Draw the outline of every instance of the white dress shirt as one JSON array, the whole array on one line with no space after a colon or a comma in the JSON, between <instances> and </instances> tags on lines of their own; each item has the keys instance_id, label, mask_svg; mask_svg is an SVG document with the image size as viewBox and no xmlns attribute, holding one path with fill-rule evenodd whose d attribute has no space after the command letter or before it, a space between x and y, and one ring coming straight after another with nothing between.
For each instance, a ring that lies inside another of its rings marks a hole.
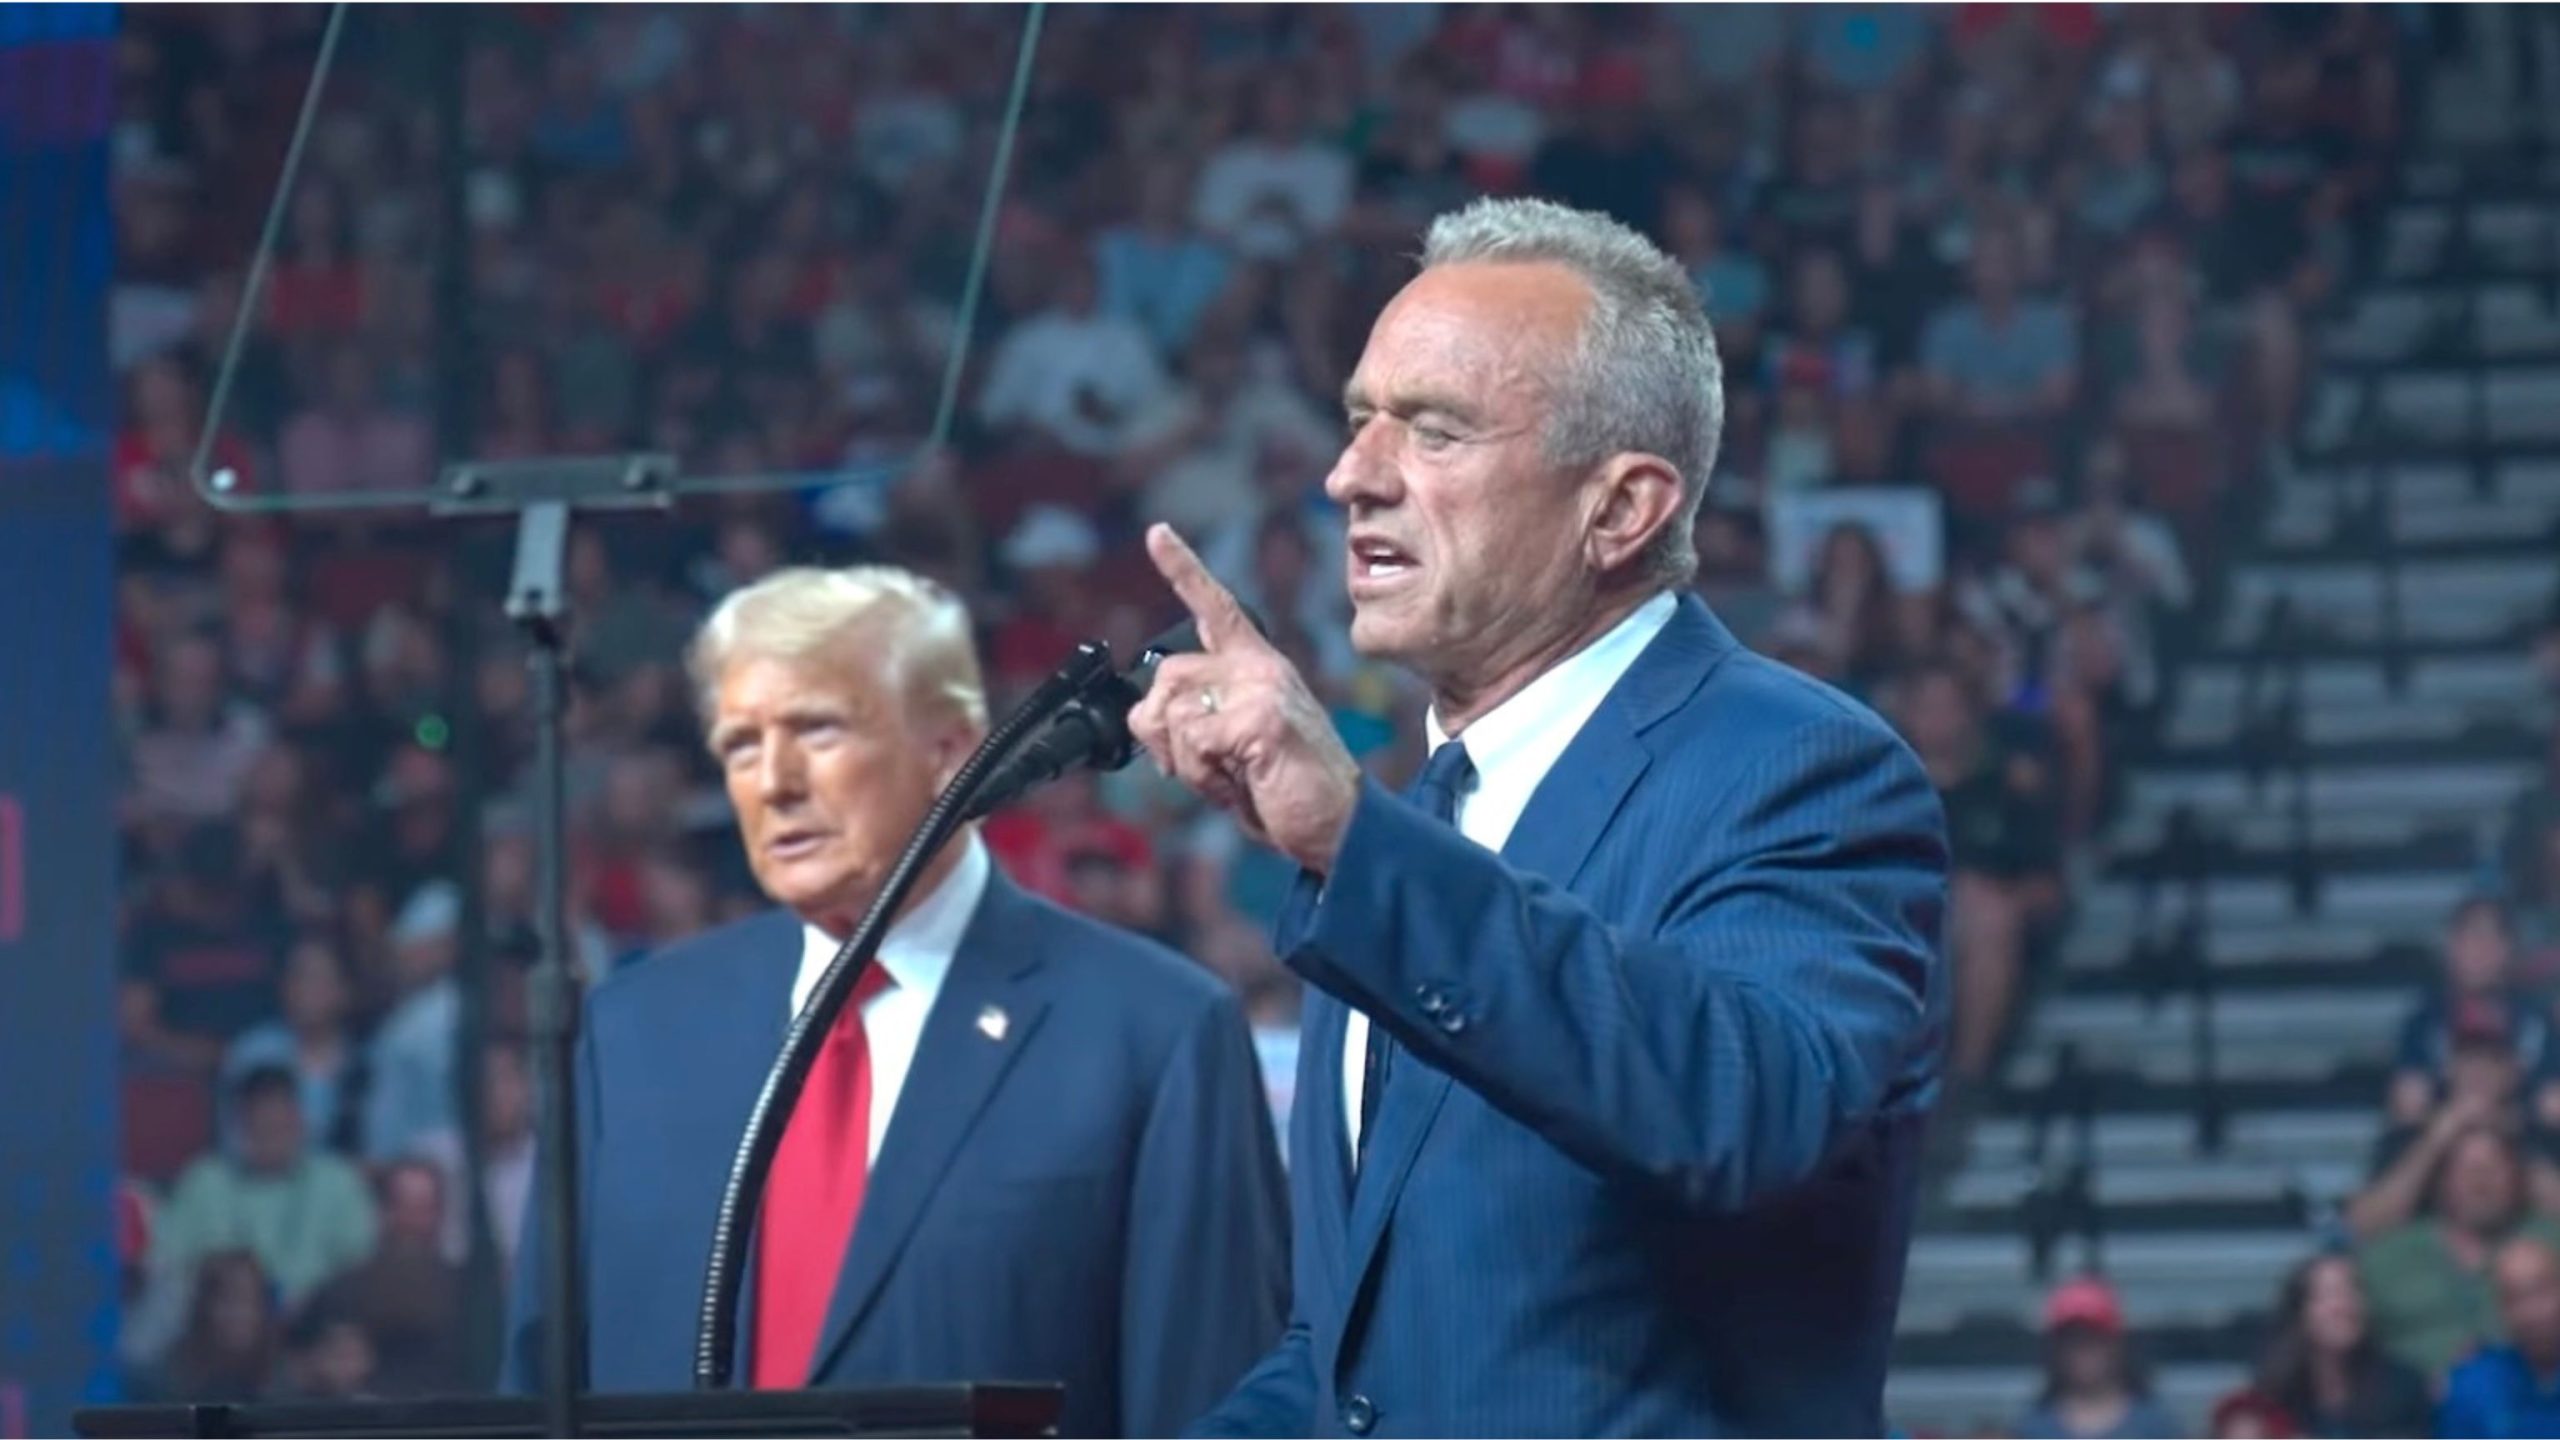
<instances>
[{"instance_id":1,"label":"white dress shirt","mask_svg":"<svg viewBox=\"0 0 2560 1440\"><path fill-rule=\"evenodd\" d=\"M861 1010L873 1075L866 1158L875 1162L928 1017L960 943L988 885L992 860L974 831L964 839L960 860L942 882L889 927L874 961L894 983L872 996ZM801 960L791 995L793 1016L803 1008L844 941L813 924L804 924Z\"/></svg>"},{"instance_id":2,"label":"white dress shirt","mask_svg":"<svg viewBox=\"0 0 2560 1440\"><path fill-rule=\"evenodd\" d=\"M1614 686L1671 619L1677 602L1667 591L1643 603L1602 636L1535 679L1468 726L1463 736L1474 773L1457 800L1456 827L1466 838L1499 853L1540 784ZM1345 1120L1353 1157L1357 1156L1370 1019L1355 1008L1348 1017L1343 1054ZM1433 752L1449 739L1434 711L1426 715L1426 735Z\"/></svg>"}]
</instances>

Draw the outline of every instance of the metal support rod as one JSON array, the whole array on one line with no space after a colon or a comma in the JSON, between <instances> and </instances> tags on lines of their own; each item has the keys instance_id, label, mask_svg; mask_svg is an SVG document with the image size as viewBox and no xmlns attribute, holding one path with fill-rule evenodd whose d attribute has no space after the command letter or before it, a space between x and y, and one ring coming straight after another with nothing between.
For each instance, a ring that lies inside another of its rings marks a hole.
<instances>
[{"instance_id":1,"label":"metal support rod","mask_svg":"<svg viewBox=\"0 0 2560 1440\"><path fill-rule=\"evenodd\" d=\"M494 1358L501 1350L506 1285L484 1181L488 1157L481 1128L484 1053L490 1032L494 973L484 887L484 838L472 805L460 804L445 856L459 901L455 927L459 1007L455 1030L454 1103L462 1162L457 1187L445 1200L463 1216L469 1241L463 1298L467 1355ZM434 133L440 158L431 261L434 304L432 395L438 450L445 455L471 454L476 447L474 336L471 327L472 270L464 187L468 130L465 81L473 11L458 5L419 9L404 24L423 27L423 46L432 56ZM443 700L452 788L459 798L491 792L489 735L476 692L485 618L467 599L490 567L487 547L466 531L447 552L456 582L443 629L449 672ZM474 1380L491 1385L496 1377L474 1360Z\"/></svg>"},{"instance_id":2,"label":"metal support rod","mask_svg":"<svg viewBox=\"0 0 2560 1440\"><path fill-rule=\"evenodd\" d=\"M535 728L536 876L535 914L539 953L528 998L537 1057L541 1134L540 1160L546 1242L543 1272L543 1398L547 1434L576 1435L578 1398L587 1387L587 1349L584 1330L583 1240L579 1225L575 1067L580 986L570 961L567 934L564 728L567 697L564 574L571 507L564 499L541 499L526 505L519 518L514 574L507 601L507 614L528 640Z\"/></svg>"}]
</instances>

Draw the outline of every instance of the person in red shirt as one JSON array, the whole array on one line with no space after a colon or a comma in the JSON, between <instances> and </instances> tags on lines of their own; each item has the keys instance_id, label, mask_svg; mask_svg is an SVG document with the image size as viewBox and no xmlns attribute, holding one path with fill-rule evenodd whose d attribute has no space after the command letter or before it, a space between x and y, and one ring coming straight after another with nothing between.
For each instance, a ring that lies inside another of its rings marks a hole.
<instances>
[{"instance_id":1,"label":"person in red shirt","mask_svg":"<svg viewBox=\"0 0 2560 1440\"><path fill-rule=\"evenodd\" d=\"M204 505L193 493L188 467L200 437L205 408L200 384L178 359L163 355L141 362L132 372L126 424L115 440L112 461L113 512L118 531L129 533L155 528ZM210 469L228 469L246 479L250 473L248 449L236 435L220 434L209 461Z\"/></svg>"}]
</instances>

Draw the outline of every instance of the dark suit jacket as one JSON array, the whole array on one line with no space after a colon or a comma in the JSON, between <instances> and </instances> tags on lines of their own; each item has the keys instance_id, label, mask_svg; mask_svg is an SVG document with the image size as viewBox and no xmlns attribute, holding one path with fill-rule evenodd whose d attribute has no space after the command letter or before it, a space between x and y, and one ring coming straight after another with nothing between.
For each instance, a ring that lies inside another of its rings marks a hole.
<instances>
[{"instance_id":1,"label":"dark suit jacket","mask_svg":"<svg viewBox=\"0 0 2560 1440\"><path fill-rule=\"evenodd\" d=\"M1168 1434L1215 1402L1276 1338L1286 1309L1285 1185L1250 1036L1232 992L1190 961L1025 893L994 873L934 1005L878 1155L820 1344L814 1385L975 1380L1064 1381L1066 1434ZM597 988L581 1042L578 1092L593 1385L615 1391L688 1389L702 1277L721 1190L750 1110L785 1030L803 930L777 911L707 934L645 960ZM540 1371L539 1194L535 1195L518 1270L506 1361L512 1383L527 1388ZM741 1310L739 1378L749 1373L750 1308ZM978 1025L988 1005L1008 1017L1000 1040Z\"/></svg>"},{"instance_id":2,"label":"dark suit jacket","mask_svg":"<svg viewBox=\"0 0 2560 1440\"><path fill-rule=\"evenodd\" d=\"M1283 1342L1200 1428L1210 1433L1540 1435L1875 1434L1910 1225L1920 1136L1936 1087L1947 994L1938 945L1948 855L1938 803L1916 759L1874 715L1834 691L1741 648L1698 600L1687 597L1539 787L1499 857L1374 785L1366 789L1324 890L1305 880L1280 920L1281 953L1311 983L1292 1131L1295 1305ZM1346 1004L1364 1010L1402 1045L1357 1182L1347 1155L1341 1079Z\"/></svg>"}]
</instances>

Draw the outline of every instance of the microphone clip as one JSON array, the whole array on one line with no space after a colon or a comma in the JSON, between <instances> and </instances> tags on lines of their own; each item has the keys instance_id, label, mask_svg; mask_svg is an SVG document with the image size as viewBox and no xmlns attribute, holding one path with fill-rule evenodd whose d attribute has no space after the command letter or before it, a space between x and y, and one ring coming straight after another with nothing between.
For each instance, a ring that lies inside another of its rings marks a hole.
<instances>
[{"instance_id":1,"label":"microphone clip","mask_svg":"<svg viewBox=\"0 0 2560 1440\"><path fill-rule=\"evenodd\" d=\"M1128 766L1139 750L1127 719L1153 682L1159 663L1170 656L1199 649L1197 625L1187 620L1144 643L1126 671L1115 667L1109 645L1100 639L1086 639L1022 706L1020 713L1036 716L1019 741L985 772L963 809L963 819L976 820L1078 767L1111 772ZM1247 615L1259 630L1261 620L1248 609Z\"/></svg>"}]
</instances>

